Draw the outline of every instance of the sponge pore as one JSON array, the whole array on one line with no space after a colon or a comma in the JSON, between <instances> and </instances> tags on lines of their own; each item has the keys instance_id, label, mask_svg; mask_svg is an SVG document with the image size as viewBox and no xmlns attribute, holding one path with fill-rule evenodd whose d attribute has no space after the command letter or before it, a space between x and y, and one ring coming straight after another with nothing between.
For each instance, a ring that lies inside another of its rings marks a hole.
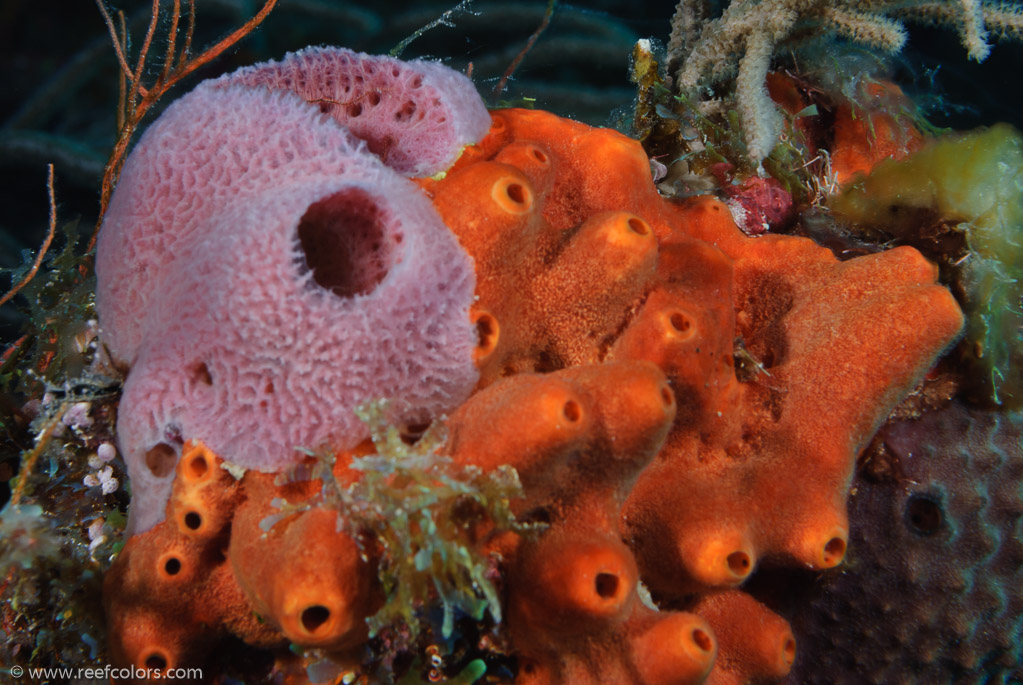
<instances>
[{"instance_id":1,"label":"sponge pore","mask_svg":"<svg viewBox=\"0 0 1023 685\"><path fill-rule=\"evenodd\" d=\"M386 226L380 208L368 194L356 188L350 188L323 199L311 205L301 219L297 231L302 252L316 284L341 297L369 294L383 280L393 262L395 243L400 241L400 234L390 241L385 237Z\"/></svg>"},{"instance_id":2,"label":"sponge pore","mask_svg":"<svg viewBox=\"0 0 1023 685\"><path fill-rule=\"evenodd\" d=\"M277 90L282 89L292 91L330 115L368 145L387 165L409 177L429 176L445 170L455 161L462 147L481 139L490 128L490 117L468 78L439 64L420 60L405 62L387 56L373 56L333 47L311 47L289 55L281 62L269 62L242 69L212 83L222 85L240 84Z\"/></svg>"},{"instance_id":3,"label":"sponge pore","mask_svg":"<svg viewBox=\"0 0 1023 685\"><path fill-rule=\"evenodd\" d=\"M127 162L105 219L97 248L98 306L104 340L116 361L129 368L119 413L118 434L134 488L129 533L143 532L161 521L182 440L197 437L230 462L263 471L276 471L302 457L300 448L351 448L369 435L352 411L359 403L391 398L391 423L422 423L462 402L478 380L472 359L476 338L468 315L474 292L473 263L419 188L373 155L364 143L313 104L291 92L231 83L231 77L203 84L171 106L146 132ZM435 152L434 159L455 158L458 149Z\"/></svg>"}]
</instances>

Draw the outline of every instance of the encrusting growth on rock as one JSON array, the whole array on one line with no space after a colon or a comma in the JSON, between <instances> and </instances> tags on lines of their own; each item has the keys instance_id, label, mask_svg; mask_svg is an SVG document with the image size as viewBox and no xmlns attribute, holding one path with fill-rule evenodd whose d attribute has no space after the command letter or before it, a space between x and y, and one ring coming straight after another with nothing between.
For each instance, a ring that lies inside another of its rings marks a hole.
<instances>
[{"instance_id":1,"label":"encrusting growth on rock","mask_svg":"<svg viewBox=\"0 0 1023 685\"><path fill-rule=\"evenodd\" d=\"M886 479L859 477L849 506L854 518L850 536L855 557L847 569L820 582L792 620L808 643L807 655L789 681L794 685L858 685L864 682L993 683L1018 681L1023 653L1023 538L1019 535L1023 498L1023 423L1018 413L1001 414L968 409L958 401L918 419L888 422L875 439L897 466Z\"/></svg>"}]
</instances>

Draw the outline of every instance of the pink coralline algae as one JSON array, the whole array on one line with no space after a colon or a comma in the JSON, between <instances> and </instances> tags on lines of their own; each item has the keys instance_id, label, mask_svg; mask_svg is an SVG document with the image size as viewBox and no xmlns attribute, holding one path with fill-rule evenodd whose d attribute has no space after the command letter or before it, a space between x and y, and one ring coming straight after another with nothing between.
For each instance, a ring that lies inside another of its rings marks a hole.
<instances>
[{"instance_id":1,"label":"pink coralline algae","mask_svg":"<svg viewBox=\"0 0 1023 685\"><path fill-rule=\"evenodd\" d=\"M776 179L753 176L740 183L731 181L731 174L734 170L734 166L728 163L720 163L711 166L710 171L718 179L730 210L738 226L749 235L759 235L782 226L793 218L794 205L791 194Z\"/></svg>"},{"instance_id":2,"label":"pink coralline algae","mask_svg":"<svg viewBox=\"0 0 1023 685\"><path fill-rule=\"evenodd\" d=\"M222 457L247 468L276 471L300 456L296 449L326 444L347 449L367 436L352 410L360 403L390 396L394 421L423 422L463 401L477 380L472 356L476 338L468 316L474 289L473 264L421 191L399 173L437 173L457 157L460 147L485 134L491 120L467 78L434 64L370 57L339 49L312 49L202 85L176 103L145 133L128 161L104 222L97 249L97 303L105 342L115 360L129 369L118 422L119 443L127 460L135 498L128 532L142 532L161 520L183 436L200 435ZM319 88L310 77L300 93L285 90L295 67L313 62L334 70ZM341 106L352 85L369 78L382 95Z\"/></svg>"}]
</instances>

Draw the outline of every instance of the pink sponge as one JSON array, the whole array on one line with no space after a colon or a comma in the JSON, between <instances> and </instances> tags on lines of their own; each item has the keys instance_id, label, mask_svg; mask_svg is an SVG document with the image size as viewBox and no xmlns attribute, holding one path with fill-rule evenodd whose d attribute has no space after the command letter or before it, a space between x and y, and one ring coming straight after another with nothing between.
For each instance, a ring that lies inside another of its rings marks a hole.
<instances>
[{"instance_id":1,"label":"pink sponge","mask_svg":"<svg viewBox=\"0 0 1023 685\"><path fill-rule=\"evenodd\" d=\"M104 222L96 257L103 273L97 288L107 344L116 361L129 367L137 354L146 317L155 312L150 300L166 278L165 271L181 247L205 231L210 214L228 198L244 194L257 194L307 173L330 174L355 164L355 157L371 157L360 149L363 139L378 150L389 149L386 164L408 175L431 175L446 169L457 157L461 148L485 136L491 120L472 83L464 76L438 64L420 61L405 63L386 57L373 57L338 48L309 48L278 61L256 65L202 84L171 107L148 130L129 157ZM250 153L256 148L279 151L262 173L251 167ZM395 121L397 102L412 103L417 115L409 120ZM349 117L349 108L327 102L366 102L365 116ZM325 125L324 107L346 128ZM211 102L227 98L215 115ZM300 107L293 86L302 99L313 103Z\"/></svg>"},{"instance_id":2,"label":"pink sponge","mask_svg":"<svg viewBox=\"0 0 1023 685\"><path fill-rule=\"evenodd\" d=\"M463 146L479 140L490 128L490 119L476 91L465 76L439 64L419 60L407 63L390 57L366 55L339 48L312 47L290 55L280 62L269 62L242 69L215 81L212 85L226 86L238 83L275 90L290 90L330 115L359 138L366 141L371 151L392 168L410 177L429 176L446 169L454 162Z\"/></svg>"},{"instance_id":3,"label":"pink sponge","mask_svg":"<svg viewBox=\"0 0 1023 685\"><path fill-rule=\"evenodd\" d=\"M354 446L368 434L351 411L360 403L384 397L393 399L393 422L422 422L462 402L477 380L471 357L476 337L467 317L474 290L473 264L418 188L379 160L336 119L289 91L235 83L232 76L203 84L170 107L147 131L127 162L107 213L97 249L98 307L105 342L117 361L129 366L117 427L133 486L130 533L142 532L161 520L181 440L198 437L229 461L260 470L277 470L296 459L298 448ZM437 133L430 127L397 139L409 168L439 169L440 160L453 160L468 131L486 131L477 114L489 119L469 81L452 72L443 83L461 100L476 98L477 106L449 112L445 122L460 132L443 135L430 163L419 164L411 155L434 148L418 136ZM334 50L314 50L286 59L284 64L310 65L308 74L292 69L292 77L305 84L334 77L315 58L381 61ZM443 67L386 60L404 78L425 65L424 83ZM443 104L446 94L438 89L432 94Z\"/></svg>"}]
</instances>

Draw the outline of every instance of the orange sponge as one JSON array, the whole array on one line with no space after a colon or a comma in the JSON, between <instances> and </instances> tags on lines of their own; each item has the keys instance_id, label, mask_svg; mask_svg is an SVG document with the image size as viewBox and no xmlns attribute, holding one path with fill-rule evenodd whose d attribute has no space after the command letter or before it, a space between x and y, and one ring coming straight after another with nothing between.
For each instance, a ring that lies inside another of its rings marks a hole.
<instances>
[{"instance_id":1,"label":"orange sponge","mask_svg":"<svg viewBox=\"0 0 1023 685\"><path fill-rule=\"evenodd\" d=\"M759 558L771 555L809 568L826 569L843 561L847 536L845 500L856 455L897 401L911 389L960 331L963 317L950 293L936 283L937 269L914 250L902 248L843 262L807 239L774 235L751 239L738 230L724 204L706 196L675 204L658 197L640 144L611 131L587 127L543 112L504 109L495 113L490 135L469 151L443 180L421 180L444 219L477 262L478 298L474 311L480 336L477 354L482 388L505 376L529 371L547 373L581 364L641 359L657 363L670 381L677 399L676 419L660 456L642 473L623 510L624 535L638 557L642 577L659 596L675 596L707 587L735 586L749 576Z\"/></svg>"}]
</instances>

